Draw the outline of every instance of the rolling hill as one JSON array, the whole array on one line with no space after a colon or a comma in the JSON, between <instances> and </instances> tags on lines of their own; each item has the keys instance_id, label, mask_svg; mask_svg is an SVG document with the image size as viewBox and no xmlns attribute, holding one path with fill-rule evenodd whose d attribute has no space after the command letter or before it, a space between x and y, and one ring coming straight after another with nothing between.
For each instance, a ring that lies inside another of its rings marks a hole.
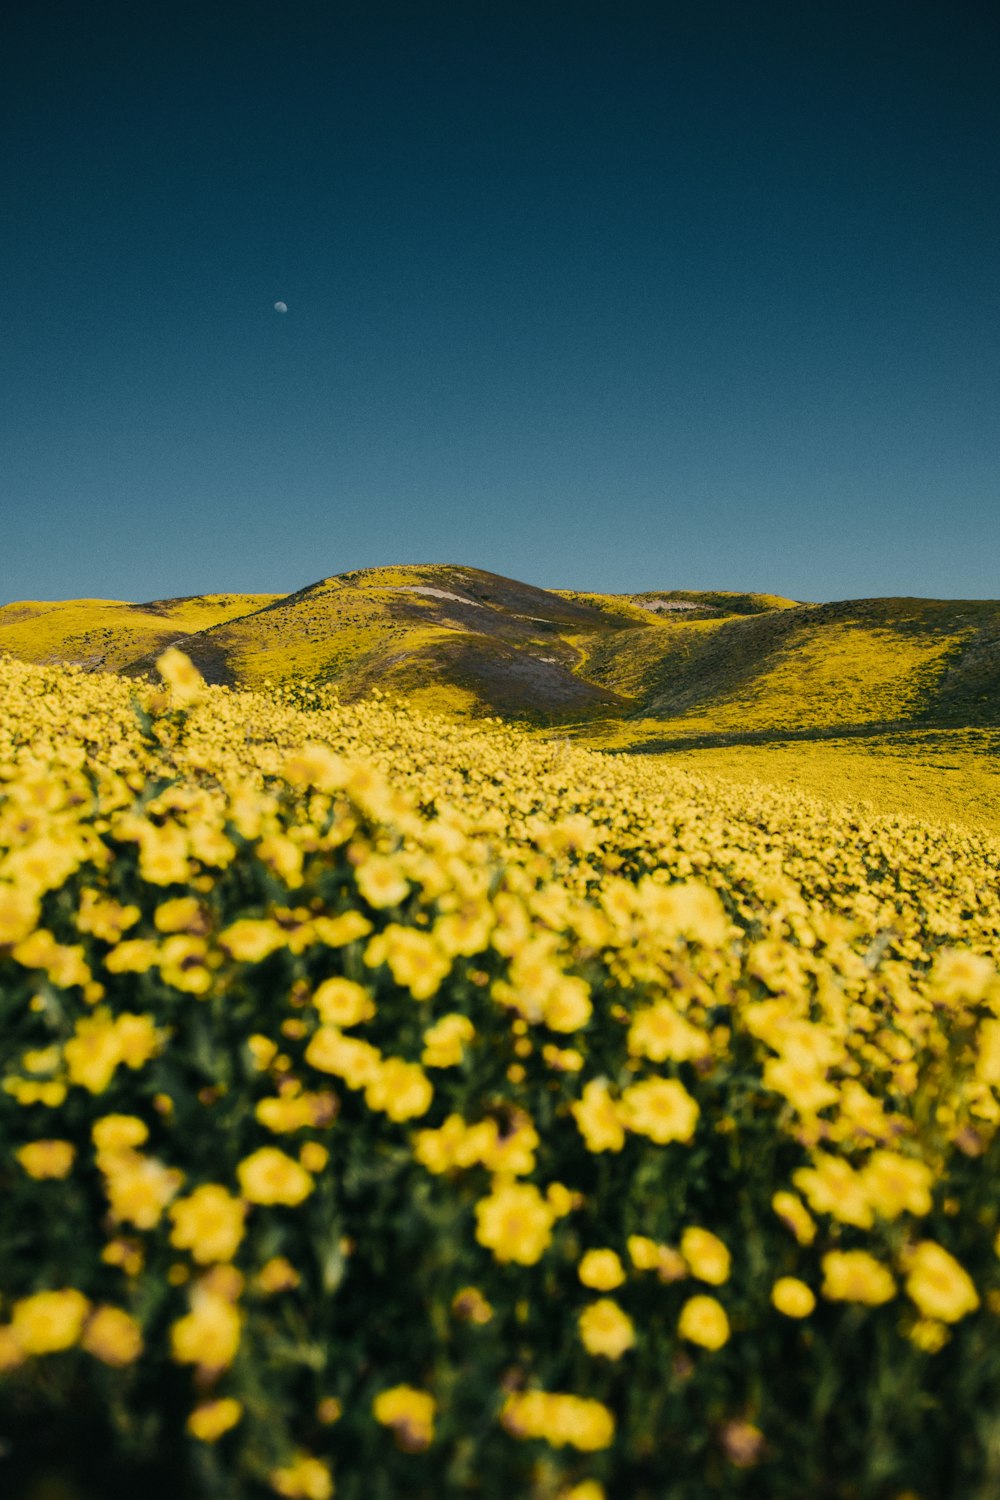
<instances>
[{"instance_id":1,"label":"rolling hill","mask_svg":"<svg viewBox=\"0 0 1000 1500\"><path fill-rule=\"evenodd\" d=\"M441 711L470 715L497 715L594 739L610 748L678 748L940 728L963 729L1000 726L1000 602L887 598L811 604L766 594L670 591L617 595L547 590L472 568L444 564L364 569L328 577L288 595L211 595L138 604L97 600L13 603L0 608L0 649L35 662L74 662L85 668L143 676L167 643L179 642L211 683L256 687L304 680L351 700L379 689Z\"/></svg>"}]
</instances>

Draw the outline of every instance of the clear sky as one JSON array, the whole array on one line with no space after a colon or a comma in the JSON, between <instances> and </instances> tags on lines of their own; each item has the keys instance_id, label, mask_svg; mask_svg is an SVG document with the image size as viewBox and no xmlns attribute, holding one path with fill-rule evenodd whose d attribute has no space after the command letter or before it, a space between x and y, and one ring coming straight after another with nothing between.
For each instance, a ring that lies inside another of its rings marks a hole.
<instances>
[{"instance_id":1,"label":"clear sky","mask_svg":"<svg viewBox=\"0 0 1000 1500\"><path fill-rule=\"evenodd\" d=\"M348 568L394 562L462 562L554 587L758 589L810 600L889 594L1000 596L1000 9L995 0L405 0L6 0L1 41L0 598L149 597L234 590L285 591Z\"/></svg>"}]
</instances>

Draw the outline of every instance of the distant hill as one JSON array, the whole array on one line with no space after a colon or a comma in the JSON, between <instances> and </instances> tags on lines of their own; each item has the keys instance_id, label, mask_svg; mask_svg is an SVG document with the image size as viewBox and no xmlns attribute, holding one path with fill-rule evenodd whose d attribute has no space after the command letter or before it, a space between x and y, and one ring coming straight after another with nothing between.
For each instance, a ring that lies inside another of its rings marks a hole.
<instances>
[{"instance_id":1,"label":"distant hill","mask_svg":"<svg viewBox=\"0 0 1000 1500\"><path fill-rule=\"evenodd\" d=\"M166 644L229 619L260 609L281 595L220 594L152 601L138 604L114 600L80 599L61 601L23 601L0 606L0 649L26 660L42 663L72 662L91 670L122 671L144 654L158 654Z\"/></svg>"},{"instance_id":2,"label":"distant hill","mask_svg":"<svg viewBox=\"0 0 1000 1500\"><path fill-rule=\"evenodd\" d=\"M597 736L613 743L711 744L872 731L876 727L980 727L1000 724L1000 602L889 598L810 604L767 594L669 591L614 595L543 589L476 569L447 564L365 569L326 578L288 595L214 595L137 604L95 600L10 604L0 609L0 649L33 661L74 661L89 670L113 670L136 676L152 671L157 656L170 641L181 644L209 681L252 687L298 680L333 687L346 700L380 689L445 712L505 717Z\"/></svg>"}]
</instances>

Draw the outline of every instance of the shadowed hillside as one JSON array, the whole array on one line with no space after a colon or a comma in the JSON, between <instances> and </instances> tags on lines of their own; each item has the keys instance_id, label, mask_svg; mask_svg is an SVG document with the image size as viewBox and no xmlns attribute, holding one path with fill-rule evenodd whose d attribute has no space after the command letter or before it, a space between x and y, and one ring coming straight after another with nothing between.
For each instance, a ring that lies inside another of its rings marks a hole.
<instances>
[{"instance_id":1,"label":"shadowed hillside","mask_svg":"<svg viewBox=\"0 0 1000 1500\"><path fill-rule=\"evenodd\" d=\"M209 681L255 685L305 678L316 684L334 686L343 698L357 698L376 688L412 697L424 705L447 711L488 713L541 722L626 712L631 704L613 689L588 680L577 672L585 654L578 643L615 628L615 623L593 607L520 582L471 568L430 565L360 570L322 580L248 615L202 630L185 641L185 649ZM154 651L127 666L131 674L149 670L156 655Z\"/></svg>"}]
</instances>

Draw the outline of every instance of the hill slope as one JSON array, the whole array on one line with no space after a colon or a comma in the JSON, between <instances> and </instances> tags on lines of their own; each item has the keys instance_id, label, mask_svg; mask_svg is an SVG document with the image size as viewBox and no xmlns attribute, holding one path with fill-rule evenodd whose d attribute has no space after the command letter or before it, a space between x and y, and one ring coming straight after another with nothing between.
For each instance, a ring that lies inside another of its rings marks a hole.
<instances>
[{"instance_id":1,"label":"hill slope","mask_svg":"<svg viewBox=\"0 0 1000 1500\"><path fill-rule=\"evenodd\" d=\"M220 594L153 601L139 604L113 600L21 601L0 607L0 649L22 659L42 664L75 663L91 670L123 670L143 654L158 654L167 644L235 616L257 610L280 596Z\"/></svg>"},{"instance_id":2,"label":"hill slope","mask_svg":"<svg viewBox=\"0 0 1000 1500\"><path fill-rule=\"evenodd\" d=\"M90 670L118 670L136 676L151 671L164 644L178 639L210 682L253 687L304 679L355 700L378 688L445 712L503 717L564 728L613 747L722 745L922 727L979 728L1000 725L1000 603L882 598L807 605L775 595L669 591L616 595L546 590L480 570L448 564L365 569L326 578L288 595L217 595L134 604L92 600L13 604L0 608L0 648L32 661L75 661Z\"/></svg>"}]
</instances>

